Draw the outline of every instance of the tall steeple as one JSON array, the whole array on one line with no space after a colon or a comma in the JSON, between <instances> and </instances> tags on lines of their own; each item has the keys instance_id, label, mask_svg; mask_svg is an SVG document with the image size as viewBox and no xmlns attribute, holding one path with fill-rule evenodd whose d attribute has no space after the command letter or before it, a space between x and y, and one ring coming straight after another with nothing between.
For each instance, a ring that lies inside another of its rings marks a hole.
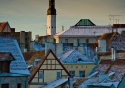
<instances>
[{"instance_id":1,"label":"tall steeple","mask_svg":"<svg viewBox=\"0 0 125 88\"><path fill-rule=\"evenodd\" d=\"M56 15L55 2L55 0L49 0L49 7L47 11L47 15Z\"/></svg>"},{"instance_id":2,"label":"tall steeple","mask_svg":"<svg viewBox=\"0 0 125 88\"><path fill-rule=\"evenodd\" d=\"M49 0L49 7L47 11L47 35L52 35L56 34L56 13L55 4L55 0Z\"/></svg>"}]
</instances>

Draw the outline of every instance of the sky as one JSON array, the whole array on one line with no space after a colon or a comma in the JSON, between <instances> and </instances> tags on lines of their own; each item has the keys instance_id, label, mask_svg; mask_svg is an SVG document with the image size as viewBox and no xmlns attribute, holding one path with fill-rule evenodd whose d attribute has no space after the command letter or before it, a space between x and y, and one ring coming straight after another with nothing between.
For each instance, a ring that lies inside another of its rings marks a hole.
<instances>
[{"instance_id":1,"label":"sky","mask_svg":"<svg viewBox=\"0 0 125 88\"><path fill-rule=\"evenodd\" d=\"M108 25L113 23L113 21L110 22L109 17L109 15L121 15L119 16L114 16L114 19L119 19L119 23L123 24L124 23L125 25L125 0L55 0L55 6L57 13L56 19L57 18L56 22L57 27L56 28L57 32L61 32L62 28L62 24L63 25L65 30L66 30L77 23L80 19L89 19L94 23L97 25ZM32 31L33 40L35 35L39 35L41 36L46 35L47 14L48 4L49 6L49 0L0 0L0 22L8 21L10 25L11 28L15 28L16 32L23 31L27 31L25 32ZM114 20L114 23L116 23L116 20ZM110 17L111 19L113 18L111 17Z\"/></svg>"}]
</instances>

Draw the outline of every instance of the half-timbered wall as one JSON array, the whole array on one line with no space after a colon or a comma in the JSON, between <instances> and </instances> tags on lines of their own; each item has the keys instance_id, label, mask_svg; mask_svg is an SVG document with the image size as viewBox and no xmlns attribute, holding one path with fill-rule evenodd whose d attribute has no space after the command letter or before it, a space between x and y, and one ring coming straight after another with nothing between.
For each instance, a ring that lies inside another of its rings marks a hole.
<instances>
[{"instance_id":1,"label":"half-timbered wall","mask_svg":"<svg viewBox=\"0 0 125 88\"><path fill-rule=\"evenodd\" d=\"M40 68L40 69L35 76L32 81L33 82L47 82L47 84L55 80L57 80L57 72L61 72L61 78L67 78L68 76L68 75L65 71L62 66L55 58L52 53L50 53L47 58L43 63L41 67ZM41 79L39 79L39 73L42 72L43 72L43 78Z\"/></svg>"}]
</instances>

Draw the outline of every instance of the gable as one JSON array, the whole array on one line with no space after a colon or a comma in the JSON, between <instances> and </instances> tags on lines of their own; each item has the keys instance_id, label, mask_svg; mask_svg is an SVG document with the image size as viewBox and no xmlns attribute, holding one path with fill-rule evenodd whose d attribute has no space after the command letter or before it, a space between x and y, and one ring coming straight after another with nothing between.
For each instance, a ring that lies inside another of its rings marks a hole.
<instances>
[{"instance_id":1,"label":"gable","mask_svg":"<svg viewBox=\"0 0 125 88\"><path fill-rule=\"evenodd\" d=\"M82 19L74 26L95 26L95 24L88 19Z\"/></svg>"},{"instance_id":2,"label":"gable","mask_svg":"<svg viewBox=\"0 0 125 88\"><path fill-rule=\"evenodd\" d=\"M111 50L112 47L114 47L118 50L125 50L125 38L124 38L118 33L117 32L111 40L109 44L107 44L107 50Z\"/></svg>"},{"instance_id":3,"label":"gable","mask_svg":"<svg viewBox=\"0 0 125 88\"><path fill-rule=\"evenodd\" d=\"M3 32L4 29L7 23L8 22L0 22L0 32Z\"/></svg>"},{"instance_id":4,"label":"gable","mask_svg":"<svg viewBox=\"0 0 125 88\"><path fill-rule=\"evenodd\" d=\"M43 71L45 74L45 75L48 74L50 74L47 76L50 76L51 73L54 74L56 73L53 71L59 71L67 73L64 75L70 76L69 72L66 70L66 69L58 59L52 51L53 50L49 50L49 51L44 60L39 66L39 68L37 70L30 79L29 82L30 84L32 82L33 78L34 78L38 77L39 71ZM47 72L48 73L46 73L46 72Z\"/></svg>"}]
</instances>

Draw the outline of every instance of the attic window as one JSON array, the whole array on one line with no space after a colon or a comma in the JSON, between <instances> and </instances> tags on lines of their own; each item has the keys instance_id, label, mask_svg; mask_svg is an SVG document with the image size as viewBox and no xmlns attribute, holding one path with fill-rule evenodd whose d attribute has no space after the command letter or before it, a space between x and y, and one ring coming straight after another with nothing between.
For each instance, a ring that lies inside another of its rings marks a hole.
<instances>
[{"instance_id":1,"label":"attic window","mask_svg":"<svg viewBox=\"0 0 125 88\"><path fill-rule=\"evenodd\" d=\"M34 64L35 67L40 61L40 59L35 59Z\"/></svg>"},{"instance_id":2,"label":"attic window","mask_svg":"<svg viewBox=\"0 0 125 88\"><path fill-rule=\"evenodd\" d=\"M83 60L81 59L80 57L78 60L79 62Z\"/></svg>"}]
</instances>

